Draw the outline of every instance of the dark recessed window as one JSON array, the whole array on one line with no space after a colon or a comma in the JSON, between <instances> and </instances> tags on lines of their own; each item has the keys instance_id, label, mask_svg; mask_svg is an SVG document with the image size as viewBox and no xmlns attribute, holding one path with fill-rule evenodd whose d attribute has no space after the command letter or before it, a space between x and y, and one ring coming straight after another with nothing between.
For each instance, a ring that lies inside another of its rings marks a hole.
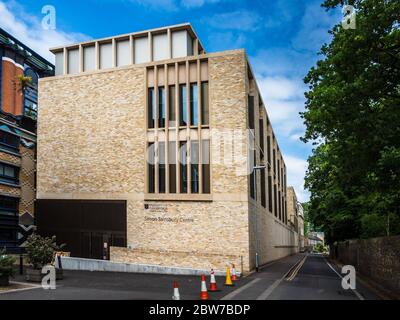
<instances>
[{"instance_id":1,"label":"dark recessed window","mask_svg":"<svg viewBox=\"0 0 400 320\"><path fill-rule=\"evenodd\" d=\"M149 143L147 152L148 152L147 156L148 166L148 192L151 193L155 193L155 144L153 143Z\"/></svg>"},{"instance_id":2,"label":"dark recessed window","mask_svg":"<svg viewBox=\"0 0 400 320\"><path fill-rule=\"evenodd\" d=\"M268 206L269 212L271 212L272 214L273 208L272 191L272 178L269 174L268 179Z\"/></svg>"},{"instance_id":3,"label":"dark recessed window","mask_svg":"<svg viewBox=\"0 0 400 320\"><path fill-rule=\"evenodd\" d=\"M165 193L166 191L166 170L165 151L165 142L159 142L158 146L159 164L158 163L159 169L159 175L158 179L159 185L158 183L159 189L159 193Z\"/></svg>"},{"instance_id":4,"label":"dark recessed window","mask_svg":"<svg viewBox=\"0 0 400 320\"><path fill-rule=\"evenodd\" d=\"M154 102L155 104L154 97L154 88L148 88L148 106L147 110L148 114L148 128L154 128L155 126L155 109Z\"/></svg>"},{"instance_id":5,"label":"dark recessed window","mask_svg":"<svg viewBox=\"0 0 400 320\"><path fill-rule=\"evenodd\" d=\"M17 216L18 206L19 199L17 198L2 196L0 196L0 216Z\"/></svg>"},{"instance_id":6,"label":"dark recessed window","mask_svg":"<svg viewBox=\"0 0 400 320\"><path fill-rule=\"evenodd\" d=\"M176 90L174 85L170 85L172 86L169 86L169 99L168 97L169 105L169 127L175 127L176 123L176 108L175 110L176 102L175 104L176 98Z\"/></svg>"},{"instance_id":7,"label":"dark recessed window","mask_svg":"<svg viewBox=\"0 0 400 320\"><path fill-rule=\"evenodd\" d=\"M197 126L198 124L198 107L197 109L198 103L198 89L197 84L191 84L190 87L190 125L193 126Z\"/></svg>"},{"instance_id":8,"label":"dark recessed window","mask_svg":"<svg viewBox=\"0 0 400 320\"><path fill-rule=\"evenodd\" d=\"M208 82L202 82L201 85L201 124L204 125L208 125L209 123L209 87Z\"/></svg>"},{"instance_id":9,"label":"dark recessed window","mask_svg":"<svg viewBox=\"0 0 400 320\"><path fill-rule=\"evenodd\" d=\"M176 157L176 143L174 142L169 142L168 159L169 157L169 192L172 193L176 193L176 162L177 164Z\"/></svg>"},{"instance_id":10,"label":"dark recessed window","mask_svg":"<svg viewBox=\"0 0 400 320\"><path fill-rule=\"evenodd\" d=\"M179 88L179 114L180 126L186 126L187 124L187 98L186 85L180 85Z\"/></svg>"},{"instance_id":11,"label":"dark recessed window","mask_svg":"<svg viewBox=\"0 0 400 320\"><path fill-rule=\"evenodd\" d=\"M265 169L261 169L260 171L261 177L261 204L265 209L266 205L266 186L265 173Z\"/></svg>"},{"instance_id":12,"label":"dark recessed window","mask_svg":"<svg viewBox=\"0 0 400 320\"><path fill-rule=\"evenodd\" d=\"M250 96L249 94L248 99L248 117L249 129L254 129L254 96Z\"/></svg>"},{"instance_id":13,"label":"dark recessed window","mask_svg":"<svg viewBox=\"0 0 400 320\"><path fill-rule=\"evenodd\" d=\"M199 193L199 145L198 141L191 141L190 154L191 154L190 158L191 180L191 192L194 193Z\"/></svg>"},{"instance_id":14,"label":"dark recessed window","mask_svg":"<svg viewBox=\"0 0 400 320\"><path fill-rule=\"evenodd\" d=\"M19 147L20 138L17 136L7 132L3 131L0 130L0 145L4 147L12 149L14 151L18 151Z\"/></svg>"},{"instance_id":15,"label":"dark recessed window","mask_svg":"<svg viewBox=\"0 0 400 320\"><path fill-rule=\"evenodd\" d=\"M210 193L210 141L208 140L203 140L202 143L202 188L203 193L208 194Z\"/></svg>"},{"instance_id":16,"label":"dark recessed window","mask_svg":"<svg viewBox=\"0 0 400 320\"><path fill-rule=\"evenodd\" d=\"M164 87L159 87L158 90L158 127L160 128L164 128L165 126L165 91Z\"/></svg>"},{"instance_id":17,"label":"dark recessed window","mask_svg":"<svg viewBox=\"0 0 400 320\"><path fill-rule=\"evenodd\" d=\"M182 193L186 193L188 192L187 177L187 146L186 142L180 142L180 151L179 149L180 157L180 192Z\"/></svg>"},{"instance_id":18,"label":"dark recessed window","mask_svg":"<svg viewBox=\"0 0 400 320\"><path fill-rule=\"evenodd\" d=\"M0 179L2 179L4 181L14 183L18 183L18 180L19 168L9 165L1 163L0 164Z\"/></svg>"},{"instance_id":19,"label":"dark recessed window","mask_svg":"<svg viewBox=\"0 0 400 320\"><path fill-rule=\"evenodd\" d=\"M264 128L263 119L260 119L259 122L259 130L260 148L261 150L260 155L262 161L264 158Z\"/></svg>"}]
</instances>

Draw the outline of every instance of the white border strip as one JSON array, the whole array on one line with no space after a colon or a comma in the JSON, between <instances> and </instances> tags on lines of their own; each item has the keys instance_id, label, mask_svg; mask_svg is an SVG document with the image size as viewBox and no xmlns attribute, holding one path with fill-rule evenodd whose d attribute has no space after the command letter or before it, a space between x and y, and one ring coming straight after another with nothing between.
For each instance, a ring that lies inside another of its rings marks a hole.
<instances>
[{"instance_id":1,"label":"white border strip","mask_svg":"<svg viewBox=\"0 0 400 320\"><path fill-rule=\"evenodd\" d=\"M7 61L14 64L17 67L23 70L24 72L24 67L20 64L17 63L12 59L8 57L2 57L3 62L4 61Z\"/></svg>"}]
</instances>

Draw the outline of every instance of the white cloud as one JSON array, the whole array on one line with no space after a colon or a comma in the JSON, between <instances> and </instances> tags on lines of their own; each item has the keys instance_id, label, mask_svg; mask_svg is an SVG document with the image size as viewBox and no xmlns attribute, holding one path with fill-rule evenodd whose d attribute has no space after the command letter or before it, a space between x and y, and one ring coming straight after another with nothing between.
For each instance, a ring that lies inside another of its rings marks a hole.
<instances>
[{"instance_id":1,"label":"white cloud","mask_svg":"<svg viewBox=\"0 0 400 320\"><path fill-rule=\"evenodd\" d=\"M54 62L54 55L48 51L50 47L59 46L72 43L80 42L88 39L89 37L80 33L68 33L58 29L54 30L46 30L42 28L41 21L42 16L37 17L27 14L22 7L15 2L7 3L0 1L0 15L1 27L23 43L51 62Z\"/></svg>"},{"instance_id":2,"label":"white cloud","mask_svg":"<svg viewBox=\"0 0 400 320\"><path fill-rule=\"evenodd\" d=\"M287 167L287 186L293 186L296 192L297 197L300 202L308 201L309 197L309 192L304 189L304 181L305 173L307 169L307 161L298 157L290 155L284 155L285 163Z\"/></svg>"},{"instance_id":3,"label":"white cloud","mask_svg":"<svg viewBox=\"0 0 400 320\"><path fill-rule=\"evenodd\" d=\"M216 14L204 19L204 22L210 26L216 29L234 30L245 31L253 31L259 28L260 26L261 17L258 13L244 10L239 10L241 11L236 11L225 13Z\"/></svg>"},{"instance_id":4,"label":"white cloud","mask_svg":"<svg viewBox=\"0 0 400 320\"><path fill-rule=\"evenodd\" d=\"M206 4L210 4L217 3L222 1L224 0L182 0L181 2L182 6L186 7L187 8L197 8L201 7Z\"/></svg>"}]
</instances>

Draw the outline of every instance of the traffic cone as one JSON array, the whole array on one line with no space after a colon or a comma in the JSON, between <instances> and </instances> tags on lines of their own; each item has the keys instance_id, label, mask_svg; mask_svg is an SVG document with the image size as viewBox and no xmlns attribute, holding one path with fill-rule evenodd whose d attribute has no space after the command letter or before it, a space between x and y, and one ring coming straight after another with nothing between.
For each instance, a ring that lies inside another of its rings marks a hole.
<instances>
[{"instance_id":1,"label":"traffic cone","mask_svg":"<svg viewBox=\"0 0 400 320\"><path fill-rule=\"evenodd\" d=\"M235 266L236 265L232 264L232 275L231 280L233 281L237 281L238 279L236 273Z\"/></svg>"},{"instance_id":2,"label":"traffic cone","mask_svg":"<svg viewBox=\"0 0 400 320\"><path fill-rule=\"evenodd\" d=\"M214 292L219 291L217 288L215 277L215 273L212 268L211 270L210 277L210 285L209 290L210 292Z\"/></svg>"},{"instance_id":3,"label":"traffic cone","mask_svg":"<svg viewBox=\"0 0 400 320\"><path fill-rule=\"evenodd\" d=\"M203 274L201 277L201 288L200 299L203 300L208 300L208 294L206 286L205 276Z\"/></svg>"},{"instance_id":4,"label":"traffic cone","mask_svg":"<svg viewBox=\"0 0 400 320\"><path fill-rule=\"evenodd\" d=\"M172 299L175 300L180 300L180 296L179 291L178 283L179 282L175 281L173 283L173 290L174 288Z\"/></svg>"},{"instance_id":5,"label":"traffic cone","mask_svg":"<svg viewBox=\"0 0 400 320\"><path fill-rule=\"evenodd\" d=\"M225 286L234 286L234 284L232 282L230 274L230 269L231 268L227 267L226 272L226 279Z\"/></svg>"}]
</instances>

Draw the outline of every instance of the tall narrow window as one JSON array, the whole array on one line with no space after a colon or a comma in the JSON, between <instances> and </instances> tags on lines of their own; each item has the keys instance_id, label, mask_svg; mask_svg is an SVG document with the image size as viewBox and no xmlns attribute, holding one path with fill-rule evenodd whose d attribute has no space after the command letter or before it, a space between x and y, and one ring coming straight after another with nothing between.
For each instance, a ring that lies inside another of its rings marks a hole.
<instances>
[{"instance_id":1,"label":"tall narrow window","mask_svg":"<svg viewBox=\"0 0 400 320\"><path fill-rule=\"evenodd\" d=\"M249 94L248 99L248 117L249 129L254 129L254 96L250 96Z\"/></svg>"},{"instance_id":2,"label":"tall narrow window","mask_svg":"<svg viewBox=\"0 0 400 320\"><path fill-rule=\"evenodd\" d=\"M210 141L208 140L203 140L202 143L202 188L203 193L208 194L210 193Z\"/></svg>"},{"instance_id":3,"label":"tall narrow window","mask_svg":"<svg viewBox=\"0 0 400 320\"><path fill-rule=\"evenodd\" d=\"M176 97L175 87L176 86L173 85L169 86L169 127L175 127L176 123L176 108L175 110L176 103L175 105Z\"/></svg>"},{"instance_id":4,"label":"tall narrow window","mask_svg":"<svg viewBox=\"0 0 400 320\"><path fill-rule=\"evenodd\" d=\"M165 91L164 87L159 87L158 90L158 127L160 128L164 128L165 126Z\"/></svg>"},{"instance_id":5,"label":"tall narrow window","mask_svg":"<svg viewBox=\"0 0 400 320\"><path fill-rule=\"evenodd\" d=\"M282 222L282 210L281 203L282 205L281 193L282 192L278 191L278 206L279 218Z\"/></svg>"},{"instance_id":6,"label":"tall narrow window","mask_svg":"<svg viewBox=\"0 0 400 320\"><path fill-rule=\"evenodd\" d=\"M260 148L261 150L260 155L262 161L264 158L264 128L263 119L260 119L259 122L259 130Z\"/></svg>"},{"instance_id":7,"label":"tall narrow window","mask_svg":"<svg viewBox=\"0 0 400 320\"><path fill-rule=\"evenodd\" d=\"M180 85L179 90L179 116L180 126L186 126L187 124L187 103L186 99L187 95L186 90L186 85Z\"/></svg>"},{"instance_id":8,"label":"tall narrow window","mask_svg":"<svg viewBox=\"0 0 400 320\"><path fill-rule=\"evenodd\" d=\"M155 104L154 97L154 88L149 88L148 91L148 128L154 128L155 126L155 109L154 102Z\"/></svg>"},{"instance_id":9,"label":"tall narrow window","mask_svg":"<svg viewBox=\"0 0 400 320\"><path fill-rule=\"evenodd\" d=\"M273 150L273 167L274 175L276 175L276 152L274 148Z\"/></svg>"},{"instance_id":10,"label":"tall narrow window","mask_svg":"<svg viewBox=\"0 0 400 320\"><path fill-rule=\"evenodd\" d=\"M202 82L201 85L201 124L204 125L208 125L209 123L209 87L208 82Z\"/></svg>"},{"instance_id":11,"label":"tall narrow window","mask_svg":"<svg viewBox=\"0 0 400 320\"><path fill-rule=\"evenodd\" d=\"M275 183L274 186L274 214L277 218L278 216L277 200L277 187Z\"/></svg>"},{"instance_id":12,"label":"tall narrow window","mask_svg":"<svg viewBox=\"0 0 400 320\"><path fill-rule=\"evenodd\" d=\"M272 178L269 174L268 179L268 206L269 212L271 212L272 214L273 209L272 192Z\"/></svg>"},{"instance_id":13,"label":"tall narrow window","mask_svg":"<svg viewBox=\"0 0 400 320\"><path fill-rule=\"evenodd\" d=\"M268 163L271 164L271 139L269 135L267 138L267 155Z\"/></svg>"},{"instance_id":14,"label":"tall narrow window","mask_svg":"<svg viewBox=\"0 0 400 320\"><path fill-rule=\"evenodd\" d=\"M278 158L277 163L277 169L278 173L277 171L278 175L278 183L281 184L280 175L280 161Z\"/></svg>"},{"instance_id":15,"label":"tall narrow window","mask_svg":"<svg viewBox=\"0 0 400 320\"><path fill-rule=\"evenodd\" d=\"M260 170L261 174L261 204L265 209L266 205L266 186L265 173L265 169L261 169L263 170Z\"/></svg>"},{"instance_id":16,"label":"tall narrow window","mask_svg":"<svg viewBox=\"0 0 400 320\"><path fill-rule=\"evenodd\" d=\"M255 190L256 186L255 173L254 167L256 160L256 155L254 150L253 157L253 164L252 171L250 175L250 196L252 199L256 199L256 195Z\"/></svg>"},{"instance_id":17,"label":"tall narrow window","mask_svg":"<svg viewBox=\"0 0 400 320\"><path fill-rule=\"evenodd\" d=\"M198 89L197 84L191 84L190 87L190 125L193 126L197 126L198 124L198 107L197 109L198 101Z\"/></svg>"},{"instance_id":18,"label":"tall narrow window","mask_svg":"<svg viewBox=\"0 0 400 320\"><path fill-rule=\"evenodd\" d=\"M190 153L191 153L190 157L191 175L191 192L194 193L199 193L199 145L198 141L191 141Z\"/></svg>"},{"instance_id":19,"label":"tall narrow window","mask_svg":"<svg viewBox=\"0 0 400 320\"><path fill-rule=\"evenodd\" d=\"M158 147L158 151L159 165L158 163L159 169L159 177L158 181L159 193L165 193L166 191L166 170L165 151L165 142L159 142Z\"/></svg>"},{"instance_id":20,"label":"tall narrow window","mask_svg":"<svg viewBox=\"0 0 400 320\"><path fill-rule=\"evenodd\" d=\"M176 157L176 143L174 142L169 142L168 159L169 157L169 192L172 193L176 193L176 162L177 164Z\"/></svg>"},{"instance_id":21,"label":"tall narrow window","mask_svg":"<svg viewBox=\"0 0 400 320\"><path fill-rule=\"evenodd\" d=\"M187 146L186 142L180 142L180 192L183 193L187 193L188 189L187 182Z\"/></svg>"},{"instance_id":22,"label":"tall narrow window","mask_svg":"<svg viewBox=\"0 0 400 320\"><path fill-rule=\"evenodd\" d=\"M154 143L149 143L148 146L147 154L148 168L148 192L151 193L155 193L155 147Z\"/></svg>"}]
</instances>

